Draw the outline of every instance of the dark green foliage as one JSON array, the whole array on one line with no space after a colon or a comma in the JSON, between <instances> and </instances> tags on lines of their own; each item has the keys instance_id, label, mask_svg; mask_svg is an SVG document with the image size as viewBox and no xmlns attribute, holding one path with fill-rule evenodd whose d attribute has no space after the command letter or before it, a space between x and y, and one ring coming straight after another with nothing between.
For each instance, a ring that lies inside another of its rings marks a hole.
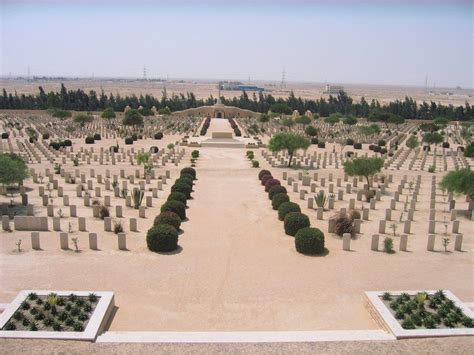
<instances>
[{"instance_id":1,"label":"dark green foliage","mask_svg":"<svg viewBox=\"0 0 474 355\"><path fill-rule=\"evenodd\" d=\"M272 187L279 186L281 185L280 181L277 179L268 179L265 183L265 191L268 192L269 192Z\"/></svg>"},{"instance_id":2,"label":"dark green foliage","mask_svg":"<svg viewBox=\"0 0 474 355\"><path fill-rule=\"evenodd\" d=\"M382 294L382 299L386 301L388 301L392 299L392 297L390 293L388 292L384 292L383 296Z\"/></svg>"},{"instance_id":3,"label":"dark green foliage","mask_svg":"<svg viewBox=\"0 0 474 355\"><path fill-rule=\"evenodd\" d=\"M298 252L303 254L314 255L320 254L324 253L325 249L325 242L324 233L320 230L316 228L312 228L306 227L298 230L295 236L295 247ZM291 213L285 217L285 223L287 218L291 215Z\"/></svg>"},{"instance_id":4,"label":"dark green foliage","mask_svg":"<svg viewBox=\"0 0 474 355\"><path fill-rule=\"evenodd\" d=\"M143 117L138 110L134 109L129 109L125 114L125 116L122 123L125 125L134 126L138 126L143 125Z\"/></svg>"},{"instance_id":5,"label":"dark green foliage","mask_svg":"<svg viewBox=\"0 0 474 355\"><path fill-rule=\"evenodd\" d=\"M277 184L277 185L271 187L268 191L268 194L270 201L276 194L285 193L286 195L287 191L285 187L280 185L281 184Z\"/></svg>"},{"instance_id":6,"label":"dark green foliage","mask_svg":"<svg viewBox=\"0 0 474 355\"><path fill-rule=\"evenodd\" d=\"M178 246L178 233L176 229L172 226L167 224L159 224L155 225L150 229L148 231L146 239L149 250L157 252L170 252L176 250Z\"/></svg>"},{"instance_id":7,"label":"dark green foliage","mask_svg":"<svg viewBox=\"0 0 474 355\"><path fill-rule=\"evenodd\" d=\"M168 211L176 213L181 219L182 221L186 219L186 207L182 202L176 201L168 201L162 205L161 208L160 212L166 212Z\"/></svg>"},{"instance_id":8,"label":"dark green foliage","mask_svg":"<svg viewBox=\"0 0 474 355\"><path fill-rule=\"evenodd\" d=\"M197 175L196 174L196 170L194 168L190 167L186 167L182 169L181 168L180 175L186 174L192 176L195 181Z\"/></svg>"},{"instance_id":9,"label":"dark green foliage","mask_svg":"<svg viewBox=\"0 0 474 355\"><path fill-rule=\"evenodd\" d=\"M282 221L284 220L286 215L291 212L301 212L301 210L298 204L291 202L283 202L278 208L278 216L280 221Z\"/></svg>"},{"instance_id":10,"label":"dark green foliage","mask_svg":"<svg viewBox=\"0 0 474 355\"><path fill-rule=\"evenodd\" d=\"M126 137L125 140L125 144L128 145L134 144L132 143L134 142L133 138L130 137Z\"/></svg>"},{"instance_id":11,"label":"dark green foliage","mask_svg":"<svg viewBox=\"0 0 474 355\"><path fill-rule=\"evenodd\" d=\"M346 140L346 145L350 145L348 146L353 145L354 145L354 140L350 138Z\"/></svg>"},{"instance_id":12,"label":"dark green foliage","mask_svg":"<svg viewBox=\"0 0 474 355\"><path fill-rule=\"evenodd\" d=\"M187 198L185 194L181 192L171 192L168 196L167 201L173 201L171 200L179 201L186 205L187 205Z\"/></svg>"},{"instance_id":13,"label":"dark green foliage","mask_svg":"<svg viewBox=\"0 0 474 355\"><path fill-rule=\"evenodd\" d=\"M466 147L464 151L464 155L465 157L469 157L474 158L474 142L472 142Z\"/></svg>"},{"instance_id":14,"label":"dark green foliage","mask_svg":"<svg viewBox=\"0 0 474 355\"><path fill-rule=\"evenodd\" d=\"M102 112L101 117L104 118L115 118L116 116L116 115L112 107L108 107Z\"/></svg>"},{"instance_id":15,"label":"dark green foliage","mask_svg":"<svg viewBox=\"0 0 474 355\"><path fill-rule=\"evenodd\" d=\"M262 177L261 182L261 183L264 187L267 182L268 181L273 179L273 176L271 175L266 175Z\"/></svg>"},{"instance_id":16,"label":"dark green foliage","mask_svg":"<svg viewBox=\"0 0 474 355\"><path fill-rule=\"evenodd\" d=\"M272 208L277 211L281 204L285 203L290 201L289 196L285 193L279 193L275 195L274 195L272 199Z\"/></svg>"},{"instance_id":17,"label":"dark green foliage","mask_svg":"<svg viewBox=\"0 0 474 355\"><path fill-rule=\"evenodd\" d=\"M19 155L11 153L6 153L4 154L0 154L0 184L8 186L16 183L21 184L28 176L28 168L25 162Z\"/></svg>"},{"instance_id":18,"label":"dark green foliage","mask_svg":"<svg viewBox=\"0 0 474 355\"><path fill-rule=\"evenodd\" d=\"M270 175L271 177L271 172L267 170L264 169L260 171L258 175L259 180L263 180L261 179L266 175Z\"/></svg>"},{"instance_id":19,"label":"dark green foliage","mask_svg":"<svg viewBox=\"0 0 474 355\"><path fill-rule=\"evenodd\" d=\"M101 135L99 133L95 133L97 134L94 134L93 138L95 139L93 140L101 140Z\"/></svg>"},{"instance_id":20,"label":"dark green foliage","mask_svg":"<svg viewBox=\"0 0 474 355\"><path fill-rule=\"evenodd\" d=\"M176 182L171 188L171 192L179 192L185 195L187 199L191 198L192 187L190 187L187 183L183 182Z\"/></svg>"},{"instance_id":21,"label":"dark green foliage","mask_svg":"<svg viewBox=\"0 0 474 355\"><path fill-rule=\"evenodd\" d=\"M298 231L303 228L310 227L310 222L308 216L299 212L290 212L288 213L287 213L284 219L284 229L286 234L291 236L295 236Z\"/></svg>"},{"instance_id":22,"label":"dark green foliage","mask_svg":"<svg viewBox=\"0 0 474 355\"><path fill-rule=\"evenodd\" d=\"M5 326L5 330L10 331L16 330L16 326L14 322L10 321L9 320Z\"/></svg>"},{"instance_id":23,"label":"dark green foliage","mask_svg":"<svg viewBox=\"0 0 474 355\"><path fill-rule=\"evenodd\" d=\"M176 213L172 212L163 212L155 218L154 223L154 225L163 224L171 225L172 226L177 230L179 230L181 224L181 220L179 216Z\"/></svg>"},{"instance_id":24,"label":"dark green foliage","mask_svg":"<svg viewBox=\"0 0 474 355\"><path fill-rule=\"evenodd\" d=\"M9 137L9 133L5 132L3 132L1 136L2 139L8 139Z\"/></svg>"},{"instance_id":25,"label":"dark green foliage","mask_svg":"<svg viewBox=\"0 0 474 355\"><path fill-rule=\"evenodd\" d=\"M154 134L154 139L161 140L163 138L163 134L162 132L158 132Z\"/></svg>"},{"instance_id":26,"label":"dark green foliage","mask_svg":"<svg viewBox=\"0 0 474 355\"><path fill-rule=\"evenodd\" d=\"M85 143L88 144L94 144L95 142L94 137L90 136L88 136L87 138L86 136Z\"/></svg>"},{"instance_id":27,"label":"dark green foliage","mask_svg":"<svg viewBox=\"0 0 474 355\"><path fill-rule=\"evenodd\" d=\"M409 318L407 319L402 322L402 327L405 329L416 329L416 327L412 320Z\"/></svg>"}]
</instances>

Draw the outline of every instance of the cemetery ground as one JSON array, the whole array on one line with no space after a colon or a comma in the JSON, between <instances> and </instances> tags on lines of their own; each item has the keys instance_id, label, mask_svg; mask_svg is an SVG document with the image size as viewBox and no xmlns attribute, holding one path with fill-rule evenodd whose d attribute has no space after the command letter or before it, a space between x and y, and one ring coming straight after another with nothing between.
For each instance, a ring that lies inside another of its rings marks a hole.
<instances>
[{"instance_id":1,"label":"cemetery ground","mask_svg":"<svg viewBox=\"0 0 474 355\"><path fill-rule=\"evenodd\" d=\"M152 253L146 248L145 237L182 168L188 165L192 147L178 147L186 151L177 165L170 163L154 168L157 176L169 171L169 177L145 210L146 218L141 218L138 210L125 206L125 201L97 182L97 176L118 175L121 168L130 176L138 169L143 173L143 166L129 164L128 159L115 166L83 163L76 167L69 165L63 167L73 174L76 169L94 184L90 198L95 199L95 186L101 186L100 201L107 195L111 196L111 215L115 217L114 205L122 205L127 250L118 250L116 234L104 230L104 221L93 217L92 207L84 206L83 197L76 197L76 184L66 184L64 178L56 175L65 195L69 195L69 205L77 205L77 216L86 218L86 231L79 231L78 220L69 216L70 210L53 190L54 215L60 207L66 216L60 220L61 231L55 231L49 216L49 232L41 232L41 250L32 250L30 241L31 231L15 231L3 232L0 241L0 262L1 276L0 303L9 303L22 289L79 290L114 291L116 308L108 330L113 331L260 331L311 330L373 330L382 328L368 307L365 290L425 290L448 289L466 303L474 302L473 268L472 255L474 243L470 234L474 226L474 221L459 215L454 218L460 222L455 233L448 198L438 189L436 193L436 239L433 252L427 249L428 231L432 177L439 182L444 173L405 168L409 159L397 169L386 169L392 178L374 209L363 199L357 199L357 190L352 178L345 181L341 165L307 170L316 191L302 185L298 169L274 166L262 155L268 153L265 148L253 149L261 168L252 168L244 149L201 147L196 166L197 174L192 199L188 201L187 220L182 223L178 249L170 253ZM286 187L291 200L299 204L302 212L308 215L312 226L324 231L327 255L306 256L296 252L293 237L288 236L257 176L261 169L267 169ZM341 208L347 208L351 202L357 210L369 209L368 220L361 221L360 232L351 240L350 251L343 250L341 237L327 231L329 218ZM308 208L308 202L320 189L328 193L329 183L335 191L344 190L343 200L334 200L334 209L324 211L320 220L316 207ZM404 222L400 222L406 196L413 197L408 182L417 180L421 175L417 202L409 233L404 233ZM181 140L182 134L171 132L161 140L139 139L130 147L119 144L126 149L147 150L153 145L166 152L166 145ZM35 216L48 216L38 192L38 184L29 179L24 183ZM69 238L78 237L78 253L70 239L68 250L61 250L59 240L60 232L68 232L68 221L73 223ZM115 144L116 138L103 138L92 146L96 153ZM306 154L335 154L331 143L324 148L310 147ZM393 236L395 254L383 253L384 236ZM53 165L44 161L28 165L36 171L53 170ZM82 138L72 139L75 152L90 148ZM441 243L445 225L451 240L446 253ZM454 234L464 234L461 251L454 250ZM98 250L89 249L89 233L97 233ZM386 222L385 233L380 232L379 222L387 217L387 209L391 210L391 220ZM456 197L456 209L468 209L468 204L463 197ZM373 234L380 234L379 251L371 250ZM398 250L402 234L408 235L406 252ZM146 196L151 196L147 188L157 187L157 178L146 184ZM137 220L137 231L130 231L130 217ZM298 184L296 189L283 178L284 174ZM10 196L0 196L0 202L9 204ZM16 244L20 238L22 251L18 253ZM391 202L397 190L400 201ZM358 154L371 153L365 146ZM139 178L128 186L138 187ZM390 224L396 224L394 237ZM348 183L352 185L349 194L346 189ZM301 198L301 189L308 191ZM94 168L95 178L89 173Z\"/></svg>"}]
</instances>

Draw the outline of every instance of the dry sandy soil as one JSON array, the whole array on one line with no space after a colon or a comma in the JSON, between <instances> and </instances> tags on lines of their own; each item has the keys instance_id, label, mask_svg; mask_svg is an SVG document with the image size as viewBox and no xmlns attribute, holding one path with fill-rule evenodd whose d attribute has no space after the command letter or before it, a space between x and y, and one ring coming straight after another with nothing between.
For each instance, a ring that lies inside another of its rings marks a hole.
<instances>
[{"instance_id":1,"label":"dry sandy soil","mask_svg":"<svg viewBox=\"0 0 474 355\"><path fill-rule=\"evenodd\" d=\"M157 97L161 97L164 86L169 95L192 92L199 98L208 98L211 94L216 98L218 94L217 80L170 80L166 82L137 80L77 79L69 79L63 81L67 89L76 89L80 88L86 91L93 90L99 92L103 89L107 93L119 94L123 96L134 94L139 95L152 94ZM456 105L464 105L466 101L473 105L474 101L474 91L467 89L439 88L432 93L426 92L425 87L411 87L353 84L342 84L349 95L358 102L363 95L367 101L376 99L382 102L388 102L397 99L403 100L407 95L420 102L424 100ZM266 91L276 97L288 97L291 90L298 97L315 99L321 97L328 99L328 95L322 94L325 84L321 83L310 83L288 82L284 88L278 82L257 82L256 85L264 87ZM39 80L30 82L23 80L11 80L1 79L0 88L6 88L8 92L29 93L37 94L40 84L47 91L59 91L61 81L43 81ZM221 91L225 97L241 96L241 91ZM446 95L447 91L453 95Z\"/></svg>"}]
</instances>

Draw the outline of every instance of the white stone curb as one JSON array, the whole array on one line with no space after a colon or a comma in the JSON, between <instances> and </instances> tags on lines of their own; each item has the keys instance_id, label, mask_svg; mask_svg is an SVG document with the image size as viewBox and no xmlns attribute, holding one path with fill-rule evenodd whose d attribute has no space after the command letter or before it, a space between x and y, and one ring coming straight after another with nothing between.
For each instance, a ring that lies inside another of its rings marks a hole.
<instances>
[{"instance_id":1,"label":"white stone curb","mask_svg":"<svg viewBox=\"0 0 474 355\"><path fill-rule=\"evenodd\" d=\"M53 292L60 296L66 296L72 293L78 296L87 296L91 293L95 293L100 299L89 320L87 326L83 332L67 332L45 331L8 331L0 330L0 338L23 338L46 339L75 340L81 340L94 341L99 333L103 331L108 319L112 312L115 305L113 292L79 291L66 291L44 290L24 290L19 292L15 299L9 304L4 312L0 316L0 329L4 326L27 297L29 293L34 292L41 296L45 296Z\"/></svg>"},{"instance_id":2,"label":"white stone curb","mask_svg":"<svg viewBox=\"0 0 474 355\"><path fill-rule=\"evenodd\" d=\"M460 328L454 329L450 328L434 329L403 329L397 319L392 314L380 298L385 291L371 291L369 292L365 292L370 302L385 323L395 336L398 339L406 338L429 337L454 336L461 336L474 335L474 328ZM474 312L469 308L449 290L443 290L446 297L452 300L464 313L468 317L474 318ZM406 293L410 295L415 295L419 292L425 292L429 295L435 294L436 290L420 290L418 291L388 291L393 295L397 296L403 293Z\"/></svg>"},{"instance_id":3,"label":"white stone curb","mask_svg":"<svg viewBox=\"0 0 474 355\"><path fill-rule=\"evenodd\" d=\"M107 343L214 343L256 343L279 342L316 342L339 341L372 341L395 340L394 336L381 330L357 330L355 331L278 331L274 332L270 331L228 332L135 332L119 331L107 332L101 335L97 338L96 342Z\"/></svg>"}]
</instances>

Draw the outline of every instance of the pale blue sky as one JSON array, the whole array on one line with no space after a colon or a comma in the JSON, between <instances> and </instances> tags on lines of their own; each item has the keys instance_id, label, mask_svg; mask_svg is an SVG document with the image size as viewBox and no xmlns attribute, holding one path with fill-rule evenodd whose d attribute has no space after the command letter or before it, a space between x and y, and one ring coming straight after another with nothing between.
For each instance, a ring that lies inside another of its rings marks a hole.
<instances>
[{"instance_id":1,"label":"pale blue sky","mask_svg":"<svg viewBox=\"0 0 474 355\"><path fill-rule=\"evenodd\" d=\"M33 75L142 77L143 65L147 67L148 77L236 79L280 80L282 68L286 68L288 81L303 81L408 85L423 85L427 73L430 85L473 87L473 9L470 1L358 1L204 1L90 1L86 0L66 1L21 1L0 0L1 4L1 75L26 75L28 65Z\"/></svg>"}]
</instances>

